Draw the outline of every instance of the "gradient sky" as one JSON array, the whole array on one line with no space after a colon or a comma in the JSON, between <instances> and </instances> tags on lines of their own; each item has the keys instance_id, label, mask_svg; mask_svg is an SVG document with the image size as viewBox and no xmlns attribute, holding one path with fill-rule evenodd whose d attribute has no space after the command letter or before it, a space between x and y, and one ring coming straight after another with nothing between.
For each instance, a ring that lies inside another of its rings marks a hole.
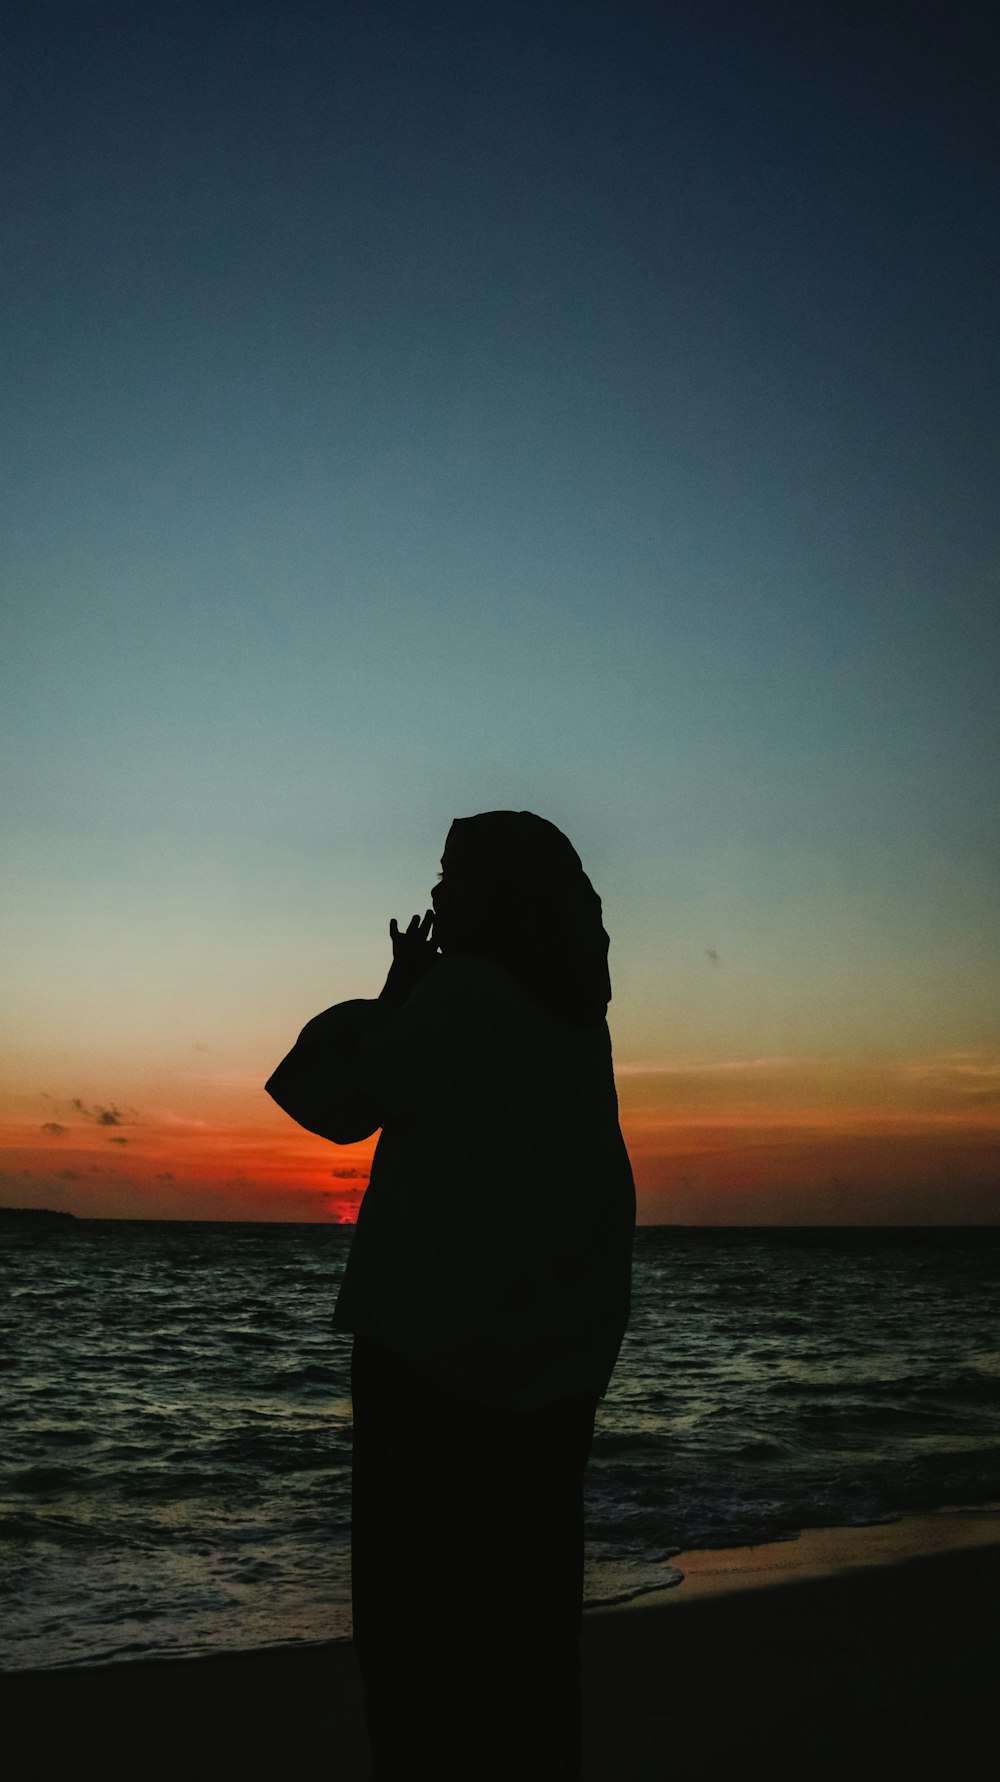
<instances>
[{"instance_id":1,"label":"gradient sky","mask_svg":"<svg viewBox=\"0 0 1000 1782\"><path fill-rule=\"evenodd\" d=\"M388 920L425 910L451 818L488 808L533 808L567 830L602 898L612 942L611 1030L642 1219L732 1223L996 1221L1000 1216L998 826L1000 25L990 4L479 4L80 4L10 6L2 114L3 830L0 1201L114 1215L351 1218L373 1145L336 1149L294 1127L261 1085L310 1015L344 997L378 994L389 959ZM531 1158L509 1206L531 1203Z\"/></svg>"}]
</instances>

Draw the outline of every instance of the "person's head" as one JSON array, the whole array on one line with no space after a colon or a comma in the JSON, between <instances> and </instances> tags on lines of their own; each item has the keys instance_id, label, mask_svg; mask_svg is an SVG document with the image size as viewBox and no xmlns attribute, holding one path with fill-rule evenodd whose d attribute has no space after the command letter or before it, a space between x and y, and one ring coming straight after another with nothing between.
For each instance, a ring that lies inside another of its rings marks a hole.
<instances>
[{"instance_id":1,"label":"person's head","mask_svg":"<svg viewBox=\"0 0 1000 1782\"><path fill-rule=\"evenodd\" d=\"M609 939L602 925L601 905L568 838L552 824L530 812L493 811L453 821L441 859L442 877L431 896L435 914L434 937L443 954L468 953L491 958L506 967L542 1006L570 1021L603 1020L611 994L607 962Z\"/></svg>"}]
</instances>

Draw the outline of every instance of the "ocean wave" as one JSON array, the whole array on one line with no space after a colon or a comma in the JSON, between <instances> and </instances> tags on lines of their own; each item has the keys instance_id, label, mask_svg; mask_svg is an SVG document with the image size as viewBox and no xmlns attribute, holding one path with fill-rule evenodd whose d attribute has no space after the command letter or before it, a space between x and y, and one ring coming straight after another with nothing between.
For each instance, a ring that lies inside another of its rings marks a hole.
<instances>
[{"instance_id":1,"label":"ocean wave","mask_svg":"<svg viewBox=\"0 0 1000 1782\"><path fill-rule=\"evenodd\" d=\"M329 1315L347 1248L321 1228L86 1226L24 1242L0 1266L0 1294L10 1367L0 1534L11 1569L4 1662L50 1664L343 1636L350 1626L351 1340L329 1335ZM636 1237L632 1318L609 1390L600 1405L586 1481L588 1601L629 1600L663 1584L669 1557L689 1547L758 1544L808 1527L883 1521L907 1512L1000 1499L1000 1387L993 1312L1000 1286L1000 1247L982 1239L872 1234L691 1234L640 1230ZM33 1290L4 1299L4 1268L12 1285Z\"/></svg>"}]
</instances>

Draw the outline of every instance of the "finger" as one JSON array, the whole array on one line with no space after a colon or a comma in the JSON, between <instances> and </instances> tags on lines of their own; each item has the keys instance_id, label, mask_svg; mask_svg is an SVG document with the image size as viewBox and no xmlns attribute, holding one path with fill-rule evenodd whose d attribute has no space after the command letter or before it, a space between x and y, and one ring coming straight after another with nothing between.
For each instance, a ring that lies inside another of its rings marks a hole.
<instances>
[{"instance_id":1,"label":"finger","mask_svg":"<svg viewBox=\"0 0 1000 1782\"><path fill-rule=\"evenodd\" d=\"M389 926L390 936L394 941L398 936L398 926L395 918L391 918Z\"/></svg>"},{"instance_id":2,"label":"finger","mask_svg":"<svg viewBox=\"0 0 1000 1782\"><path fill-rule=\"evenodd\" d=\"M424 939L428 937L434 918L434 914L433 910L426 911L420 926L419 932Z\"/></svg>"}]
</instances>

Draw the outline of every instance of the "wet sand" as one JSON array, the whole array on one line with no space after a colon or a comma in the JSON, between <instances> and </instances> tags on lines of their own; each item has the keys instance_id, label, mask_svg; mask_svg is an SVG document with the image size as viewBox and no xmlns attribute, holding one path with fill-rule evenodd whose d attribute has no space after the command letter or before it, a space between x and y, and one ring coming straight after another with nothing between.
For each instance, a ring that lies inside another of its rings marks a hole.
<instances>
[{"instance_id":1,"label":"wet sand","mask_svg":"<svg viewBox=\"0 0 1000 1782\"><path fill-rule=\"evenodd\" d=\"M629 1605L586 1613L583 1638L585 1782L636 1782L728 1778L759 1765L769 1777L826 1778L875 1769L900 1778L973 1775L992 1762L1000 1654L1000 1515L967 1513L916 1518L871 1529L809 1531L794 1542L680 1555L669 1563L686 1574L680 1586ZM91 1772L104 1779L273 1777L369 1782L360 1681L351 1645L7 1675L0 1680L4 1766L19 1782Z\"/></svg>"}]
</instances>

